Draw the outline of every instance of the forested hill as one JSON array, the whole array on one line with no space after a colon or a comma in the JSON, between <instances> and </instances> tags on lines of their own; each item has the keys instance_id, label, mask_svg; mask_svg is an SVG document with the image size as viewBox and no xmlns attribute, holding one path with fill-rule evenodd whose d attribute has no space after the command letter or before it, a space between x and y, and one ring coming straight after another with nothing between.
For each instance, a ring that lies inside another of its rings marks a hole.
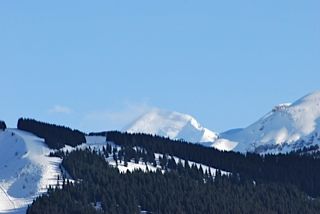
<instances>
[{"instance_id":1,"label":"forested hill","mask_svg":"<svg viewBox=\"0 0 320 214\"><path fill-rule=\"evenodd\" d=\"M178 157L182 159L204 164L215 168L236 174L243 180L250 180L259 183L269 183L290 184L305 192L312 197L320 197L320 159L315 156L305 155L301 155L297 153L261 156L257 154L250 153L246 154L231 152L225 152L203 146L180 141L174 141L167 138L143 134L132 134L117 132L106 132L107 140L115 143L118 145L128 147L140 147L145 149L151 153L157 153L166 154Z\"/></svg>"},{"instance_id":2,"label":"forested hill","mask_svg":"<svg viewBox=\"0 0 320 214\"><path fill-rule=\"evenodd\" d=\"M194 214L201 213L316 213L320 210L320 201L311 199L292 185L272 184L258 184L240 180L235 176L222 176L218 173L214 179L199 169L180 166L175 170L170 170L163 173L159 170L155 172L147 172L137 171L120 174L118 170L108 165L103 154L98 154L89 150L73 152L64 157L63 165L78 182L74 184L65 180L62 188L50 189L48 194L39 197L29 208L27 213L32 214L55 213L55 214L70 213L88 214L95 213L127 214L138 213L157 213L161 214L186 213Z\"/></svg>"}]
</instances>

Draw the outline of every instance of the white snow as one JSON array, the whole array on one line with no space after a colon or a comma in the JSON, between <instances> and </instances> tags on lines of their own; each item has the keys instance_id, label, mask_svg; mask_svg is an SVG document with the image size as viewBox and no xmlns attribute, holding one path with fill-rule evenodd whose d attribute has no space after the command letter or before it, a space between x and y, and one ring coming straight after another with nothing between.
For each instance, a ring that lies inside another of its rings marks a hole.
<instances>
[{"instance_id":1,"label":"white snow","mask_svg":"<svg viewBox=\"0 0 320 214\"><path fill-rule=\"evenodd\" d=\"M189 142L197 143L210 142L214 142L218 137L217 133L213 132L208 129L201 126L192 116L185 114L163 110L158 109L154 109L143 115L122 131L126 131L130 133L143 133L156 135L168 137L172 139L182 139Z\"/></svg>"},{"instance_id":2,"label":"white snow","mask_svg":"<svg viewBox=\"0 0 320 214\"><path fill-rule=\"evenodd\" d=\"M116 163L112 157L110 157L106 160L109 164L110 165L114 167L117 167L120 173L126 173L127 171L132 172L136 170L141 170L144 172L145 172L149 171L154 172L158 169L160 169L161 168L157 166L157 167L152 166L150 163L145 164L145 163L140 161L139 163L132 162L128 162L127 165L128 166L125 166L123 161L119 162L119 160L117 165Z\"/></svg>"},{"instance_id":3,"label":"white snow","mask_svg":"<svg viewBox=\"0 0 320 214\"><path fill-rule=\"evenodd\" d=\"M222 133L220 137L239 143L234 149L236 151L245 152L249 151L254 152L264 153L268 150L273 153L286 152L306 146L317 144L319 144L320 140L318 136L320 129L320 92L314 92L300 99L292 104L288 103L278 105L275 107L267 114L259 120L246 128L235 132L230 132Z\"/></svg>"},{"instance_id":4,"label":"white snow","mask_svg":"<svg viewBox=\"0 0 320 214\"><path fill-rule=\"evenodd\" d=\"M238 144L238 142L236 142L226 139L217 139L215 142L208 146L213 147L219 150L224 151L232 151Z\"/></svg>"},{"instance_id":5,"label":"white snow","mask_svg":"<svg viewBox=\"0 0 320 214\"><path fill-rule=\"evenodd\" d=\"M60 173L59 166L61 159L54 157L47 157L51 150L44 144L43 140L29 133L14 129L8 129L5 131L0 131L0 202L0 213L25 213L28 204L32 203L33 199L46 191L49 185L55 186L57 183L57 178Z\"/></svg>"},{"instance_id":6,"label":"white snow","mask_svg":"<svg viewBox=\"0 0 320 214\"><path fill-rule=\"evenodd\" d=\"M217 172L217 169L212 167L210 167L206 165L197 163L198 162L188 161L189 168L190 166L191 168L193 164L194 165L199 169L202 168L203 172L209 171L208 172L213 176L215 176ZM177 164L179 163L179 160L184 167L185 167L185 160L182 159L178 157L174 156L173 157L174 159ZM163 158L163 154L155 153L155 157L157 162L159 162L159 158ZM221 174L224 175L230 175L230 172L225 172L227 171L220 170ZM171 159L171 156L168 156L168 159Z\"/></svg>"}]
</instances>

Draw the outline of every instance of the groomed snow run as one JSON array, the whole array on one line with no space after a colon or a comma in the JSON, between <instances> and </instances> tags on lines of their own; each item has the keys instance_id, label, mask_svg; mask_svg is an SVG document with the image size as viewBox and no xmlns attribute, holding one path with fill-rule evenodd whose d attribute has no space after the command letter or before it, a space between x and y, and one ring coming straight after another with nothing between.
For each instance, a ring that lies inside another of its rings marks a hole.
<instances>
[{"instance_id":1,"label":"groomed snow run","mask_svg":"<svg viewBox=\"0 0 320 214\"><path fill-rule=\"evenodd\" d=\"M0 213L26 213L27 206L39 195L46 192L49 185L54 186L57 184L57 178L60 174L59 165L61 162L61 158L51 157L47 157L51 150L44 144L44 140L37 137L30 133L15 129L8 129L4 131L0 131L0 209Z\"/></svg>"}]
</instances>

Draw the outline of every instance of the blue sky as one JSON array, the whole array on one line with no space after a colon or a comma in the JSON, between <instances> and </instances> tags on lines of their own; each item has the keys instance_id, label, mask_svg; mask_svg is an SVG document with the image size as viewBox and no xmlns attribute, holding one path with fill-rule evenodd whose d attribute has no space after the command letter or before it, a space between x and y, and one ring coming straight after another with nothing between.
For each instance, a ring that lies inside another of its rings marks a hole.
<instances>
[{"instance_id":1,"label":"blue sky","mask_svg":"<svg viewBox=\"0 0 320 214\"><path fill-rule=\"evenodd\" d=\"M218 131L247 126L269 111L274 105L284 102L291 102L310 92L320 89L320 1L285 0L281 1L212 1L173 0L152 1L148 0L126 1L68 1L0 1L0 80L2 89L0 115L10 126L15 126L18 118L22 116L67 125L87 131L95 130L118 129L124 126L140 114L149 109L155 107L191 114L205 126L213 130Z\"/></svg>"}]
</instances>

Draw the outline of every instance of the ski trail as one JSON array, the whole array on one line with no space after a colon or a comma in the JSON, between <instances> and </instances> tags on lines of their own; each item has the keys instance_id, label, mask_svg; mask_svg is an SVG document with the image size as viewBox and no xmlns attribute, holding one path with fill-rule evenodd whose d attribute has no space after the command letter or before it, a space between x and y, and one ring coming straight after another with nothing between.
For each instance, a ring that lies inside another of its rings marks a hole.
<instances>
[{"instance_id":1,"label":"ski trail","mask_svg":"<svg viewBox=\"0 0 320 214\"><path fill-rule=\"evenodd\" d=\"M2 205L4 204L6 208L6 210L12 210L16 209L15 204L10 198L10 197L1 185L0 186L0 201L1 199L0 204L1 206L0 207L4 206ZM0 209L0 212L4 211ZM9 207L8 207L5 205L9 205ZM10 206L11 203L11 208Z\"/></svg>"}]
</instances>

